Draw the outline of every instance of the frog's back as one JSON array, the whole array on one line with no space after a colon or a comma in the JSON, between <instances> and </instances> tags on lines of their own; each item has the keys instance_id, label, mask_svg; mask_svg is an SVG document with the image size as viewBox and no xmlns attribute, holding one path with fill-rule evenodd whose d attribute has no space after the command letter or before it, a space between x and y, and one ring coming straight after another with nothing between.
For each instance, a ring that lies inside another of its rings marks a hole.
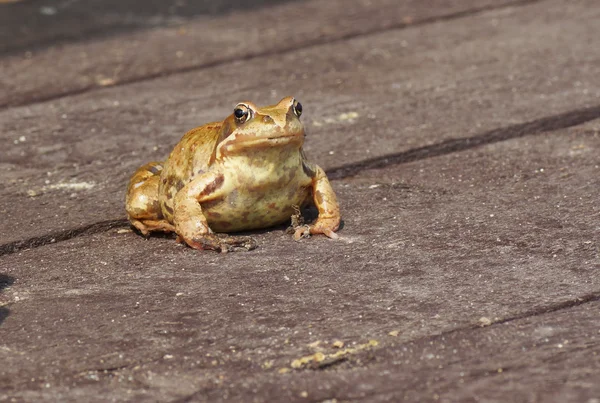
<instances>
[{"instance_id":1,"label":"frog's back","mask_svg":"<svg viewBox=\"0 0 600 403\"><path fill-rule=\"evenodd\" d=\"M222 122L214 122L188 131L174 148L165 162L164 162L159 185L159 199L163 215L169 222L172 222L173 208L173 199L179 190L182 188L197 175L207 172L214 160L214 154L217 143L221 134Z\"/></svg>"}]
</instances>

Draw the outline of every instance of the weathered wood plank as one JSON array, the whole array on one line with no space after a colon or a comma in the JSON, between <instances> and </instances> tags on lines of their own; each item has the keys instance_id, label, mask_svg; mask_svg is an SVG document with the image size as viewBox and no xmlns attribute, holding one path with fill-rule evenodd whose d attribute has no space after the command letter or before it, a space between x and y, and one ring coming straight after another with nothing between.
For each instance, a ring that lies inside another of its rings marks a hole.
<instances>
[{"instance_id":1,"label":"weathered wood plank","mask_svg":"<svg viewBox=\"0 0 600 403\"><path fill-rule=\"evenodd\" d=\"M392 168L334 183L344 206L345 226L337 243L319 237L297 243L278 230L257 234L261 247L250 253L228 254L200 253L163 238L145 240L134 234L112 230L1 257L0 271L15 283L2 292L2 302L9 311L0 327L0 355L8 365L0 367L0 388L8 397L67 398L101 390L118 400L124 398L169 400L193 395L197 399L238 400L257 392L259 401L299 399L304 390L315 400L372 398L379 401L395 401L400 395L416 401L435 394L461 400L474 393L498 397L496 387L518 400L526 391L524 383L509 394L513 384L526 374L545 386L562 379L567 383L554 391L569 397L588 396L596 389L568 382L589 382L589 374L599 363L583 359L597 350L597 324L589 320L598 311L595 304L544 319L541 314L600 299L598 239L599 210L597 202L600 138L600 120L580 127L507 141L404 165L400 174ZM295 359L317 351L309 345L319 340L326 354L336 353L331 343L338 338L351 347L376 339L379 345L330 363L336 371L278 373ZM548 359L582 368L575 376L565 371L535 372L536 365L547 365ZM530 318L473 332L476 326L519 318ZM534 392L544 397L544 386L538 386ZM456 386L463 378L465 390ZM432 335L452 332L441 338Z\"/></svg>"},{"instance_id":2,"label":"weathered wood plank","mask_svg":"<svg viewBox=\"0 0 600 403\"><path fill-rule=\"evenodd\" d=\"M71 229L123 217L123 198L126 180L136 167L145 161L162 158L187 128L227 115L233 103L246 97L262 103L278 100L282 95L295 94L306 106L306 120L309 134L307 150L316 161L327 168L439 143L449 139L476 136L491 130L595 105L600 101L600 48L587 45L598 37L600 8L592 0L566 4L561 1L549 1L529 6L484 13L457 21L448 21L373 35L316 47L173 76L167 78L98 91L53 102L6 110L0 113L1 137L8 144L4 156L0 204L4 218L0 226L5 251L15 243L37 237L60 235ZM250 85L239 79L240 71L254 79ZM592 109L584 114L588 120L599 114Z\"/></svg>"},{"instance_id":3,"label":"weathered wood plank","mask_svg":"<svg viewBox=\"0 0 600 403\"><path fill-rule=\"evenodd\" d=\"M600 387L596 381L600 366L600 338L597 312L600 305L597 300L580 306L481 329L469 329L406 343L395 343L386 338L390 345L378 351L361 355L330 369L307 371L288 375L262 374L258 371L249 379L228 379L217 385L200 386L187 397L192 399L243 400L251 396L263 401L277 400L306 401L305 395L312 401L322 401L335 398L339 401L406 402L441 401L449 402L508 401L580 402L593 400L600 392ZM326 346L325 351L336 352L333 348Z\"/></svg>"},{"instance_id":4,"label":"weathered wood plank","mask_svg":"<svg viewBox=\"0 0 600 403\"><path fill-rule=\"evenodd\" d=\"M278 5L254 3L249 10L246 4L240 12L209 18L191 19L167 26L148 30L140 30L90 41L89 37L110 29L115 32L150 23L152 8L126 13L127 7L141 7L131 2L118 5L124 11L111 14L111 6L103 4L100 11L93 4L79 10L77 5L65 5L64 11L51 16L39 15L34 4L11 7L25 9L29 15L41 20L40 24L28 23L23 35L15 35L23 21L7 13L3 14L8 21L4 24L0 18L0 54L3 50L2 45L21 48L18 54L0 59L0 107L31 103L86 91L95 88L120 84L247 59L262 55L272 55L390 28L461 15L512 4L530 3L534 0L472 0L453 2L438 0L430 1L426 4L417 0L399 1L391 0L357 1L337 0L313 0L309 1L288 1ZM84 40L66 45L56 44L40 49L27 49L27 44L38 42L42 31L44 40L63 37L79 37ZM202 13L205 1L196 5L189 3L190 14ZM168 16L163 11L158 23L164 25ZM173 13L184 14L183 10L173 7ZM28 35L31 25L40 28ZM1 40L4 29L6 40Z\"/></svg>"},{"instance_id":5,"label":"weathered wood plank","mask_svg":"<svg viewBox=\"0 0 600 403\"><path fill-rule=\"evenodd\" d=\"M243 71L256 78L250 86L238 79L242 64L234 64L96 92L54 102L6 110L0 114L3 127L0 137L8 142L3 167L1 205L5 218L0 225L4 244L122 217L125 182L133 170L145 161L163 158L182 133L193 126L226 115L234 102L247 97L263 104L294 93L305 103L309 136L306 151L326 168L432 144L452 138L476 136L488 130L597 104L600 99L600 63L595 63L600 48L586 45L598 36L599 25L594 23L600 11L593 1L566 5L556 0L528 7L481 14L461 21L451 21L350 40L344 46L330 45L243 62Z\"/></svg>"},{"instance_id":6,"label":"weathered wood plank","mask_svg":"<svg viewBox=\"0 0 600 403\"><path fill-rule=\"evenodd\" d=\"M341 178L349 171L354 177L333 182L342 202L345 225L338 243L317 237L297 244L279 230L257 234L261 247L252 253L223 255L196 252L159 237L146 241L133 234L109 230L0 257L0 363L0 400L144 400L210 400L307 401L366 399L374 401L475 400L586 401L597 396L598 352L599 248L600 120L596 118L600 88L596 47L598 7L595 3L549 1L536 5L344 41L344 47L329 45L92 93L1 112L0 138L8 141L0 202L3 215L2 241L42 235L120 217L124 182L137 163L161 156L186 128L225 113L240 96L267 102L287 93L298 94L308 108L309 152ZM295 359L318 351L334 355L336 338L355 348L375 338L380 344L327 362L328 366L278 373ZM330 168L392 153L376 170L334 170ZM234 82L241 70L258 77L250 87Z\"/></svg>"},{"instance_id":7,"label":"weathered wood plank","mask_svg":"<svg viewBox=\"0 0 600 403\"><path fill-rule=\"evenodd\" d=\"M131 31L183 25L191 19L199 17L215 17L237 11L249 12L247 5L243 0L199 1L190 2L167 0L148 0L143 2L115 0L96 0L56 2L45 0L35 2L19 0L0 0L0 54L29 51L80 41L88 41L94 38L121 35ZM280 3L293 2L298 3L298 0L253 0L251 11L257 11L263 8L275 6Z\"/></svg>"}]
</instances>

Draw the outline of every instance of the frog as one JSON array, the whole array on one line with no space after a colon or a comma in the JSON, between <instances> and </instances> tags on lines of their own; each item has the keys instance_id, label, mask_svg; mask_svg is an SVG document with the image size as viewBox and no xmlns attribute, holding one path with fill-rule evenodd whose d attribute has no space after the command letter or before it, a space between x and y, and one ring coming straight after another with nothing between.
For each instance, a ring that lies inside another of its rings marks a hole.
<instances>
[{"instance_id":1,"label":"frog","mask_svg":"<svg viewBox=\"0 0 600 403\"><path fill-rule=\"evenodd\" d=\"M129 222L145 237L154 232L175 233L178 241L198 250L214 250L220 252L254 249L258 245L252 237L231 234L236 232L257 230L280 225L290 220L299 209L315 207L318 213L314 222L291 229L295 240L318 233L335 240L341 221L339 202L325 172L321 167L307 160L303 148L306 135L304 126L300 119L303 109L302 104L293 97L286 97L276 104L260 107L249 101L237 103L232 114L220 122L213 122L190 130L184 135L164 161L149 162L136 170L129 182L126 195L126 211Z\"/></svg>"}]
</instances>

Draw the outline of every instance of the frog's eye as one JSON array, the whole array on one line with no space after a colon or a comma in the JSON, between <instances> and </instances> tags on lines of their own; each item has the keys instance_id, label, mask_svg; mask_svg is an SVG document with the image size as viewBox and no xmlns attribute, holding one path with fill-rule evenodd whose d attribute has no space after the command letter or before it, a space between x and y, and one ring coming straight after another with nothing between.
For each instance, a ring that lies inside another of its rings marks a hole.
<instances>
[{"instance_id":1,"label":"frog's eye","mask_svg":"<svg viewBox=\"0 0 600 403\"><path fill-rule=\"evenodd\" d=\"M302 104L299 102L295 100L294 101L293 107L294 113L298 116L296 117L300 117L302 113Z\"/></svg>"},{"instance_id":2,"label":"frog's eye","mask_svg":"<svg viewBox=\"0 0 600 403\"><path fill-rule=\"evenodd\" d=\"M234 109L234 115L237 122L241 124L242 123L246 122L251 116L251 111L249 107L243 104L238 104Z\"/></svg>"}]
</instances>

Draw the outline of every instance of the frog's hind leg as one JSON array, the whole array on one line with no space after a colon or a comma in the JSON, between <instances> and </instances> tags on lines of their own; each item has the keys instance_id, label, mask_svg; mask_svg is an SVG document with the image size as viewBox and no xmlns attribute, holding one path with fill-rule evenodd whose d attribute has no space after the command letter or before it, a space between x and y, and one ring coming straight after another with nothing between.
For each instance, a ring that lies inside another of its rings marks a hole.
<instances>
[{"instance_id":1,"label":"frog's hind leg","mask_svg":"<svg viewBox=\"0 0 600 403\"><path fill-rule=\"evenodd\" d=\"M129 183L126 199L126 209L128 218L132 225L140 231L143 235L147 235L153 231L174 232L176 228L164 218L160 205L158 189L162 167L161 163L157 162L150 162L137 170L132 177Z\"/></svg>"}]
</instances>

